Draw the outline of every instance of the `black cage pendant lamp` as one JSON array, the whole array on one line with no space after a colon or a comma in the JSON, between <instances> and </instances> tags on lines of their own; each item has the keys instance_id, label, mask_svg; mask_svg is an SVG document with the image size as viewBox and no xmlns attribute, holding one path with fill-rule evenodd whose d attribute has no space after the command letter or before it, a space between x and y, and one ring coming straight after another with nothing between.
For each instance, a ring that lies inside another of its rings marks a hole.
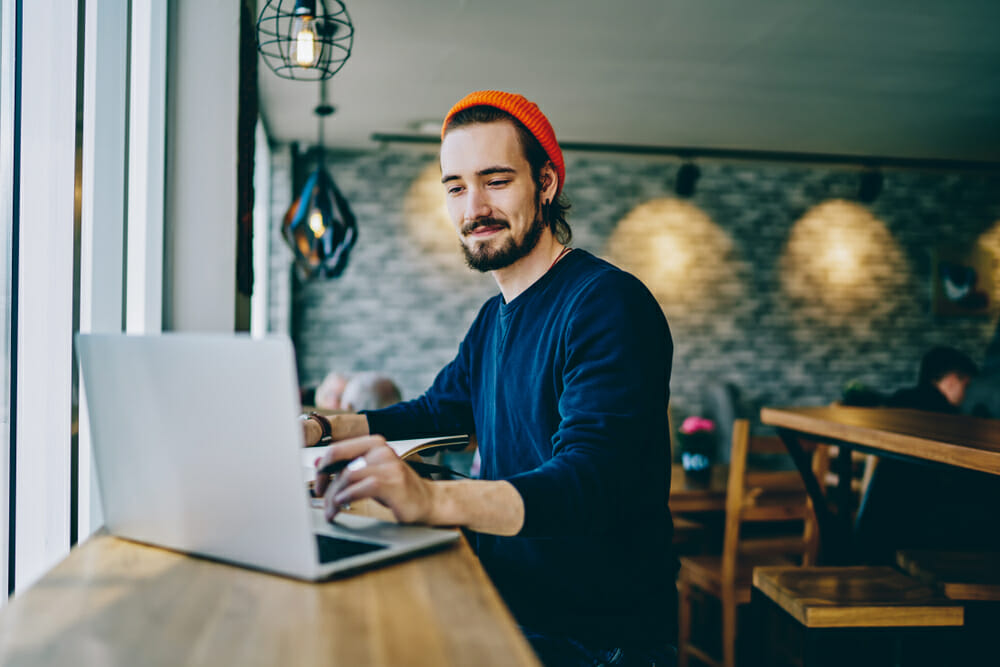
<instances>
[{"instance_id":1,"label":"black cage pendant lamp","mask_svg":"<svg viewBox=\"0 0 1000 667\"><path fill-rule=\"evenodd\" d=\"M339 71L351 54L354 28L346 8L341 0L268 0L260 14L256 26L258 50L269 68L278 76L286 79L315 81L328 79Z\"/></svg>"},{"instance_id":2,"label":"black cage pendant lamp","mask_svg":"<svg viewBox=\"0 0 1000 667\"><path fill-rule=\"evenodd\" d=\"M321 277L329 279L339 277L346 267L351 250L357 239L356 219L348 204L324 166L323 122L325 117L333 113L333 108L326 103L325 85L321 84L321 104L314 110L319 118L319 144L317 148L317 166L308 178L300 196L293 203L284 216L282 232L293 253L300 277L305 280Z\"/></svg>"}]
</instances>

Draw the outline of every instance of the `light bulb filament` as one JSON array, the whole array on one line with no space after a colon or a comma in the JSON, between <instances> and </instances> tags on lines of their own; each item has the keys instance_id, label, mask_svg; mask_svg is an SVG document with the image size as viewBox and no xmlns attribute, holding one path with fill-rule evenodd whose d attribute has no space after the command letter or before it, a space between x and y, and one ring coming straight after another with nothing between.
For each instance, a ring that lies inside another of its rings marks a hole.
<instances>
[{"instance_id":1,"label":"light bulb filament","mask_svg":"<svg viewBox=\"0 0 1000 667\"><path fill-rule=\"evenodd\" d=\"M317 36L315 18L308 16L295 19L292 32L295 46L294 60L299 66L305 68L316 66L317 61Z\"/></svg>"},{"instance_id":2,"label":"light bulb filament","mask_svg":"<svg viewBox=\"0 0 1000 667\"><path fill-rule=\"evenodd\" d=\"M320 238L326 231L326 226L324 225L322 213L317 208L311 212L309 219L309 226L316 238Z\"/></svg>"}]
</instances>

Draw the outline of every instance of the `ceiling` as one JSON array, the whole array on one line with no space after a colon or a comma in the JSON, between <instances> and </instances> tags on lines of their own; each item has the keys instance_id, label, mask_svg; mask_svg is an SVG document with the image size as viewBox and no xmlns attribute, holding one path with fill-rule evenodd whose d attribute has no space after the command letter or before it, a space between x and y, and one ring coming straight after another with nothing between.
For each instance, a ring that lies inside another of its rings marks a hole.
<instances>
[{"instance_id":1,"label":"ceiling","mask_svg":"<svg viewBox=\"0 0 1000 667\"><path fill-rule=\"evenodd\" d=\"M374 148L371 133L413 133L421 123L438 123L453 103L472 90L492 88L520 92L540 105L562 141L976 160L1000 160L1000 1L991 0L573 0L344 0L355 26L353 53L342 70L329 81L328 96L338 111L326 121L326 146L336 149ZM319 84L278 79L261 61L260 76L261 110L273 141L316 142Z\"/></svg>"}]
</instances>

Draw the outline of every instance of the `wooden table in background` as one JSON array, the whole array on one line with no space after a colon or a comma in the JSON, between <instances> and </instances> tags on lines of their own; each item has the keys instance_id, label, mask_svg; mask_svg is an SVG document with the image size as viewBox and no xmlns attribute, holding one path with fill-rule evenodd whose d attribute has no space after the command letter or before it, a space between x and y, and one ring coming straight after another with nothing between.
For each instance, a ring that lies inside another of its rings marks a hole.
<instances>
[{"instance_id":1,"label":"wooden table in background","mask_svg":"<svg viewBox=\"0 0 1000 667\"><path fill-rule=\"evenodd\" d=\"M687 514L707 512L725 512L729 468L727 464L714 464L706 481L692 479L685 474L681 464L672 464L669 504L672 514ZM747 475L747 483L751 486L764 486L770 489L803 489L803 482L797 470L750 470Z\"/></svg>"},{"instance_id":2,"label":"wooden table in background","mask_svg":"<svg viewBox=\"0 0 1000 667\"><path fill-rule=\"evenodd\" d=\"M241 667L285 665L376 665L390 667L405 665L538 665L537 659L463 537L456 546L326 583L307 583L195 558L98 534L76 548L59 565L0 612L0 665L89 665L112 666L237 665Z\"/></svg>"},{"instance_id":3,"label":"wooden table in background","mask_svg":"<svg viewBox=\"0 0 1000 667\"><path fill-rule=\"evenodd\" d=\"M913 459L1000 475L1000 420L890 408L828 407L767 408L761 409L761 422L775 427L796 463L816 508L821 532L827 539L824 549L834 546L833 560L845 562L850 559L850 503L852 498L850 484L851 448L880 455ZM835 498L840 512L835 516L831 510L799 441L804 438L840 445L840 453L834 467L840 479Z\"/></svg>"}]
</instances>

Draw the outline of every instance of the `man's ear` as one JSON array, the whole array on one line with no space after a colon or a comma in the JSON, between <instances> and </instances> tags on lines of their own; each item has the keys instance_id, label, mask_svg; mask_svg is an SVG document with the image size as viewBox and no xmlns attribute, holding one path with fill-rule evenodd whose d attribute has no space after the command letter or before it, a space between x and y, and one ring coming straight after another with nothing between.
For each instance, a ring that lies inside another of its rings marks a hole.
<instances>
[{"instance_id":1,"label":"man's ear","mask_svg":"<svg viewBox=\"0 0 1000 667\"><path fill-rule=\"evenodd\" d=\"M550 203L555 199L558 188L558 176L551 161L547 161L542 167L539 175L541 188L540 195L541 201L546 204Z\"/></svg>"}]
</instances>

